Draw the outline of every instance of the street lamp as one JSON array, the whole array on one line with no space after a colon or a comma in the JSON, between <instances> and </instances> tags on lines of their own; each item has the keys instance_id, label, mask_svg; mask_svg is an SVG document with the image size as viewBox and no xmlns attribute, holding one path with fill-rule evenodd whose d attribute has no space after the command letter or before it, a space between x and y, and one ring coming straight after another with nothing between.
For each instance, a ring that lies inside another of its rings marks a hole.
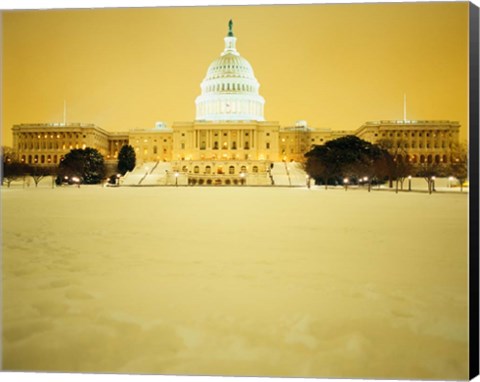
<instances>
[{"instance_id":1,"label":"street lamp","mask_svg":"<svg viewBox=\"0 0 480 382\"><path fill-rule=\"evenodd\" d=\"M245 174L242 172L239 174L241 179L241 184L244 185L245 181Z\"/></svg>"},{"instance_id":2,"label":"street lamp","mask_svg":"<svg viewBox=\"0 0 480 382\"><path fill-rule=\"evenodd\" d=\"M119 186L119 180L121 176L121 174L117 174L116 177L116 185Z\"/></svg>"},{"instance_id":3,"label":"street lamp","mask_svg":"<svg viewBox=\"0 0 480 382\"><path fill-rule=\"evenodd\" d=\"M178 181L179 173L177 172L175 172L175 186L178 187Z\"/></svg>"},{"instance_id":4,"label":"street lamp","mask_svg":"<svg viewBox=\"0 0 480 382\"><path fill-rule=\"evenodd\" d=\"M431 177L432 185L432 190L433 192L437 191L435 189L435 178L436 180L435 176L433 176Z\"/></svg>"},{"instance_id":5,"label":"street lamp","mask_svg":"<svg viewBox=\"0 0 480 382\"><path fill-rule=\"evenodd\" d=\"M306 182L307 188L311 189L310 188L310 177L307 173L306 176Z\"/></svg>"},{"instance_id":6,"label":"street lamp","mask_svg":"<svg viewBox=\"0 0 480 382\"><path fill-rule=\"evenodd\" d=\"M72 177L72 181L76 184L77 184L77 187L80 188L80 179L77 177Z\"/></svg>"},{"instance_id":7,"label":"street lamp","mask_svg":"<svg viewBox=\"0 0 480 382\"><path fill-rule=\"evenodd\" d=\"M452 183L454 179L453 175L452 177L451 175L448 179L448 187L450 188L452 187Z\"/></svg>"},{"instance_id":8,"label":"street lamp","mask_svg":"<svg viewBox=\"0 0 480 382\"><path fill-rule=\"evenodd\" d=\"M349 180L348 178L344 178L343 181L343 182L345 186L345 191L347 191Z\"/></svg>"},{"instance_id":9,"label":"street lamp","mask_svg":"<svg viewBox=\"0 0 480 382\"><path fill-rule=\"evenodd\" d=\"M412 177L410 174L408 177L408 191L411 191L411 183Z\"/></svg>"}]
</instances>

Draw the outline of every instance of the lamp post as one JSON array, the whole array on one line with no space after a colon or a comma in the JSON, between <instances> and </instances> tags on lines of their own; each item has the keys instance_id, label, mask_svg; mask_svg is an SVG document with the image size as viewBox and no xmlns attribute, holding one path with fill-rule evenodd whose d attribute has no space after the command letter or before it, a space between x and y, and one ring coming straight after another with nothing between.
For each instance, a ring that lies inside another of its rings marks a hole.
<instances>
[{"instance_id":1,"label":"lamp post","mask_svg":"<svg viewBox=\"0 0 480 382\"><path fill-rule=\"evenodd\" d=\"M433 176L431 177L432 185L432 190L433 192L437 191L435 189L435 178L436 180L435 176Z\"/></svg>"},{"instance_id":2,"label":"lamp post","mask_svg":"<svg viewBox=\"0 0 480 382\"><path fill-rule=\"evenodd\" d=\"M453 175L452 177L451 175L448 179L448 188L451 188L452 187L452 183L454 179Z\"/></svg>"},{"instance_id":3,"label":"lamp post","mask_svg":"<svg viewBox=\"0 0 480 382\"><path fill-rule=\"evenodd\" d=\"M344 178L343 181L345 187L345 191L347 191L348 187L349 180L348 178Z\"/></svg>"},{"instance_id":4,"label":"lamp post","mask_svg":"<svg viewBox=\"0 0 480 382\"><path fill-rule=\"evenodd\" d=\"M408 191L411 191L411 183L412 177L410 174L408 177Z\"/></svg>"},{"instance_id":5,"label":"lamp post","mask_svg":"<svg viewBox=\"0 0 480 382\"><path fill-rule=\"evenodd\" d=\"M241 179L240 181L241 185L244 185L245 183L245 174L242 172L239 174Z\"/></svg>"},{"instance_id":6,"label":"lamp post","mask_svg":"<svg viewBox=\"0 0 480 382\"><path fill-rule=\"evenodd\" d=\"M179 173L177 172L175 172L175 186L178 187L178 181Z\"/></svg>"},{"instance_id":7,"label":"lamp post","mask_svg":"<svg viewBox=\"0 0 480 382\"><path fill-rule=\"evenodd\" d=\"M363 180L366 184L367 182L367 188L369 193L371 190L371 185L369 177L365 176L364 175Z\"/></svg>"},{"instance_id":8,"label":"lamp post","mask_svg":"<svg viewBox=\"0 0 480 382\"><path fill-rule=\"evenodd\" d=\"M310 189L310 177L307 173L306 178L306 184L308 189Z\"/></svg>"}]
</instances>

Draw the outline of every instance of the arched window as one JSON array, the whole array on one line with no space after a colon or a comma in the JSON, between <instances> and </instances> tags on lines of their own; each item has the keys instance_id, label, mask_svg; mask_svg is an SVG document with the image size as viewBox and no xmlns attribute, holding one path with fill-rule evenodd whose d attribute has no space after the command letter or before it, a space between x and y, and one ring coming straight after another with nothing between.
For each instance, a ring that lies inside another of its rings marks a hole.
<instances>
[{"instance_id":1,"label":"arched window","mask_svg":"<svg viewBox=\"0 0 480 382\"><path fill-rule=\"evenodd\" d=\"M199 166L195 166L194 169L194 173L197 174L199 173Z\"/></svg>"},{"instance_id":2,"label":"arched window","mask_svg":"<svg viewBox=\"0 0 480 382\"><path fill-rule=\"evenodd\" d=\"M210 174L211 172L211 166L206 166L205 168L205 172L206 174Z\"/></svg>"},{"instance_id":3,"label":"arched window","mask_svg":"<svg viewBox=\"0 0 480 382\"><path fill-rule=\"evenodd\" d=\"M235 173L235 169L234 166L229 166L229 174L234 174Z\"/></svg>"},{"instance_id":4,"label":"arched window","mask_svg":"<svg viewBox=\"0 0 480 382\"><path fill-rule=\"evenodd\" d=\"M420 163L424 163L425 161L425 157L426 156L422 155L420 157Z\"/></svg>"},{"instance_id":5,"label":"arched window","mask_svg":"<svg viewBox=\"0 0 480 382\"><path fill-rule=\"evenodd\" d=\"M438 163L436 164L440 163L441 159L440 160L440 155L435 155L435 163Z\"/></svg>"},{"instance_id":6,"label":"arched window","mask_svg":"<svg viewBox=\"0 0 480 382\"><path fill-rule=\"evenodd\" d=\"M241 166L241 169L240 169L242 173L246 173L247 171L246 166Z\"/></svg>"},{"instance_id":7,"label":"arched window","mask_svg":"<svg viewBox=\"0 0 480 382\"><path fill-rule=\"evenodd\" d=\"M428 155L427 161L429 162L427 163L432 163L433 157L432 159L432 155Z\"/></svg>"},{"instance_id":8,"label":"arched window","mask_svg":"<svg viewBox=\"0 0 480 382\"><path fill-rule=\"evenodd\" d=\"M253 166L252 170L254 173L258 173L258 166Z\"/></svg>"}]
</instances>

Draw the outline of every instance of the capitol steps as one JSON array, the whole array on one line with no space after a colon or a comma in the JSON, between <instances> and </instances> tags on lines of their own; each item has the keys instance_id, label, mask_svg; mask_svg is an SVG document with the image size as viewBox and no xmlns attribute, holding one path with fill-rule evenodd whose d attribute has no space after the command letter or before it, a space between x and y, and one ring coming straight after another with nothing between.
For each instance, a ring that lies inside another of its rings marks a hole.
<instances>
[{"instance_id":1,"label":"capitol steps","mask_svg":"<svg viewBox=\"0 0 480 382\"><path fill-rule=\"evenodd\" d=\"M290 186L290 180L285 162L274 162L270 172L274 182L275 187L276 186Z\"/></svg>"},{"instance_id":2,"label":"capitol steps","mask_svg":"<svg viewBox=\"0 0 480 382\"><path fill-rule=\"evenodd\" d=\"M303 168L302 164L297 162L290 162L286 163L290 180L292 186L306 186L307 174L305 170Z\"/></svg>"},{"instance_id":3,"label":"capitol steps","mask_svg":"<svg viewBox=\"0 0 480 382\"><path fill-rule=\"evenodd\" d=\"M153 167L152 165L152 169L147 175L141 185L168 185L168 174L173 172L171 164L166 162L157 162Z\"/></svg>"},{"instance_id":4,"label":"capitol steps","mask_svg":"<svg viewBox=\"0 0 480 382\"><path fill-rule=\"evenodd\" d=\"M171 165L167 163L163 162L148 162L137 166L130 172L127 172L121 181L121 185L129 186L140 185L153 185L162 184L162 179L165 185L165 169L166 165L171 171Z\"/></svg>"},{"instance_id":5,"label":"capitol steps","mask_svg":"<svg viewBox=\"0 0 480 382\"><path fill-rule=\"evenodd\" d=\"M271 170L271 174L273 178L275 186L306 186L306 179L307 175L301 164L297 162L274 162Z\"/></svg>"}]
</instances>

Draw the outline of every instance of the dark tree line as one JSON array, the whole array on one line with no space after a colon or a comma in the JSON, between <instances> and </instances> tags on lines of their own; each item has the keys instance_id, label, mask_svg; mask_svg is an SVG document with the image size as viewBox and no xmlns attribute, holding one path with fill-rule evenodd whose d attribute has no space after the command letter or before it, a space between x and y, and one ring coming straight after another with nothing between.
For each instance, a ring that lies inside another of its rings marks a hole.
<instances>
[{"instance_id":1,"label":"dark tree line","mask_svg":"<svg viewBox=\"0 0 480 382\"><path fill-rule=\"evenodd\" d=\"M381 180L387 175L388 167L388 152L376 145L374 145L355 136L346 136L328 142L323 145L315 146L311 151L306 154L306 170L308 174L318 182L323 183L327 189L328 184L342 184L346 177L350 183L363 182L368 185L368 190L370 191L372 183Z\"/></svg>"},{"instance_id":2,"label":"dark tree line","mask_svg":"<svg viewBox=\"0 0 480 382\"><path fill-rule=\"evenodd\" d=\"M32 178L36 187L42 179L48 176L56 176L56 184L71 183L73 178L75 183L94 184L101 183L106 174L105 160L98 150L92 148L78 149L74 149L67 153L58 166L52 165L29 164L19 161L14 151L10 148L2 147L1 150L2 161L1 182L6 183L9 188L13 181L28 177ZM132 146L126 145L120 149L117 168L119 173L123 175L127 172L134 169L136 160L135 152ZM116 174L112 177L117 178Z\"/></svg>"},{"instance_id":3,"label":"dark tree line","mask_svg":"<svg viewBox=\"0 0 480 382\"><path fill-rule=\"evenodd\" d=\"M121 175L125 175L126 171L131 171L135 168L136 162L136 155L134 149L131 145L124 145L120 150L118 157L118 166L117 164L118 171Z\"/></svg>"},{"instance_id":4,"label":"dark tree line","mask_svg":"<svg viewBox=\"0 0 480 382\"><path fill-rule=\"evenodd\" d=\"M434 191L434 185L435 177L448 176L453 176L459 180L461 187L468 177L468 151L465 145L455 145L450 152L451 159L449 163L439 163L432 161L425 161L421 163L412 163L408 158L405 146L400 142L393 142L386 140L381 140L376 145L354 136L346 136L328 142L323 145L316 146L309 152L305 154L306 160L306 172L319 183L323 183L327 189L327 184L342 184L345 177L352 183L368 183L368 190L370 191L372 182L379 183L388 182L391 189L395 181L395 192L403 188L404 180L409 176L423 177L427 183L429 192Z\"/></svg>"},{"instance_id":5,"label":"dark tree line","mask_svg":"<svg viewBox=\"0 0 480 382\"><path fill-rule=\"evenodd\" d=\"M36 187L43 178L48 176L52 176L56 174L56 167L52 166L42 166L34 164L27 164L19 161L13 150L2 147L2 161L1 182L2 184L6 183L9 188L12 182L20 179L24 179L27 177L31 177L34 181Z\"/></svg>"},{"instance_id":6,"label":"dark tree line","mask_svg":"<svg viewBox=\"0 0 480 382\"><path fill-rule=\"evenodd\" d=\"M105 176L105 164L103 156L95 149L88 147L84 149L74 149L67 153L59 165L57 180L57 184L74 179L78 179L77 183L90 184L96 184L101 183Z\"/></svg>"}]
</instances>

